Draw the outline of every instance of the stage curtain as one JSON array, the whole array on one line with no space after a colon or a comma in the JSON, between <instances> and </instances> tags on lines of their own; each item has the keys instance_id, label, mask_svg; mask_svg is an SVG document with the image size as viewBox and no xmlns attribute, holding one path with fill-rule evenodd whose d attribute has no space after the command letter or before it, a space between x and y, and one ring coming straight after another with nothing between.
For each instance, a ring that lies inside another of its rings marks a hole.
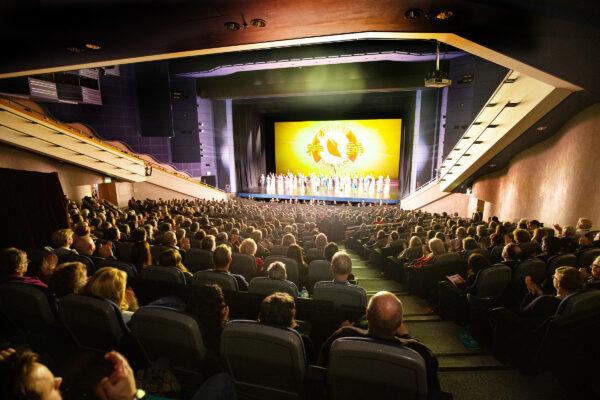
<instances>
[{"instance_id":1,"label":"stage curtain","mask_svg":"<svg viewBox=\"0 0 600 400\"><path fill-rule=\"evenodd\" d=\"M259 186L259 179L261 174L266 173L265 142L264 122L258 113L251 108L246 106L236 106L234 103L233 114L233 123L235 158L237 182L239 191Z\"/></svg>"},{"instance_id":2,"label":"stage curtain","mask_svg":"<svg viewBox=\"0 0 600 400\"><path fill-rule=\"evenodd\" d=\"M0 198L0 219L2 226L0 230L0 248L13 246L23 249L34 247L39 247L50 244L50 236L54 231L68 226L65 197L57 173L44 173L0 168L0 180L3 186L3 192Z\"/></svg>"}]
</instances>

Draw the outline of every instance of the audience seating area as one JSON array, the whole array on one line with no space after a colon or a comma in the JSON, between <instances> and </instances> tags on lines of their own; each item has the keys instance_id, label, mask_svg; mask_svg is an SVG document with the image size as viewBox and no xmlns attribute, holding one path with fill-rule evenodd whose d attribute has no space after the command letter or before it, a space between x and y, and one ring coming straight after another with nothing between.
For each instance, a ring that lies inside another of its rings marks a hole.
<instances>
[{"instance_id":1,"label":"audience seating area","mask_svg":"<svg viewBox=\"0 0 600 400\"><path fill-rule=\"evenodd\" d=\"M539 221L482 221L480 214L468 220L454 215L404 211L396 207L266 203L247 200L216 201L131 201L127 210L118 210L101 201L88 198L67 204L71 228L60 230L38 248L26 249L23 257L17 249L3 249L0 289L1 338L7 347L28 346L58 371L69 368L72 356L82 352L103 353L115 349L125 355L135 370L147 375L158 369L178 383L165 388L148 385L143 389L165 397L190 399L209 377L225 371L240 398L280 399L452 398L452 394L427 385L428 366L421 355L401 340L420 340L398 333L401 345L380 339L371 329L366 337L341 337L331 344L326 362L319 359L320 348L342 326L367 327L366 309L375 293L388 288L369 286L369 282L340 271L335 257L349 253L400 290L430 306L441 318L455 322L506 366L528 374L552 373L571 399L600 394L589 368L600 355L600 258L600 236L584 218L574 227L543 228ZM339 250L331 260L314 242L320 233L337 238ZM291 295L292 312L281 297L275 292ZM75 393L77 385L65 379L66 392ZM87 281L75 281L77 267L87 276ZM286 247L281 238L292 234L295 243ZM279 263L285 276L275 274ZM300 249L300 257L292 249L296 243ZM414 235L421 241L412 247Z\"/></svg>"}]
</instances>

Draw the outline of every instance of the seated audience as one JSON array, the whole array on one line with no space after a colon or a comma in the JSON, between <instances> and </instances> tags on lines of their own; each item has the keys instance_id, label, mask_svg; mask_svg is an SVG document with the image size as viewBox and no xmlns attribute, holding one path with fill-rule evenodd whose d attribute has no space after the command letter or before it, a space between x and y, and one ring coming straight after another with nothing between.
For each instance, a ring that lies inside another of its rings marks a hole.
<instances>
[{"instance_id":1,"label":"seated audience","mask_svg":"<svg viewBox=\"0 0 600 400\"><path fill-rule=\"evenodd\" d=\"M52 240L54 247L54 251L59 257L63 255L70 254L78 254L78 252L70 247L73 245L74 238L73 240L74 232L70 229L60 229L52 234Z\"/></svg>"},{"instance_id":2,"label":"seated audience","mask_svg":"<svg viewBox=\"0 0 600 400\"><path fill-rule=\"evenodd\" d=\"M276 292L268 296L262 301L258 317L259 322L265 324L283 328L288 328L296 330L301 336L307 358L307 363L312 363L314 359L314 348L310 337L302 332L302 325L299 325L295 319L296 313L296 308L294 298L289 294L280 292ZM273 267L276 263L272 263L269 268Z\"/></svg>"},{"instance_id":3,"label":"seated audience","mask_svg":"<svg viewBox=\"0 0 600 400\"><path fill-rule=\"evenodd\" d=\"M239 291L248 291L248 283L245 278L241 275L237 274L233 274L229 272L229 268L232 260L232 253L230 247L225 244L217 246L213 253L213 261L215 268L213 271L222 273L227 274L232 276L236 279Z\"/></svg>"},{"instance_id":4,"label":"seated audience","mask_svg":"<svg viewBox=\"0 0 600 400\"><path fill-rule=\"evenodd\" d=\"M9 348L0 352L0 398L8 400L21 399L60 400L62 396L60 389L63 381L61 377L56 377L47 366L41 363L37 354L27 349L15 349ZM141 398L144 392L138 392L133 371L125 357L114 351L105 354L104 358L110 365L112 369L106 376L100 375L95 382L90 383L90 387L82 388L80 392L70 394L72 398L88 398L97 397L104 400L120 400ZM98 370L101 366L95 365L90 366L81 370Z\"/></svg>"},{"instance_id":5,"label":"seated audience","mask_svg":"<svg viewBox=\"0 0 600 400\"><path fill-rule=\"evenodd\" d=\"M436 358L427 347L411 337L406 326L403 322L403 303L391 292L379 292L372 297L368 303L366 315L369 329L365 330L352 326L347 322L329 337L323 345L319 357L319 364L323 366L328 365L331 346L336 339L346 337L367 337L383 341L394 346L405 347L414 350L422 356L425 362L428 390L432 392L440 392L440 386L437 374L438 363Z\"/></svg>"},{"instance_id":6,"label":"seated audience","mask_svg":"<svg viewBox=\"0 0 600 400\"><path fill-rule=\"evenodd\" d=\"M182 256L178 250L171 248L163 251L159 254L158 265L166 267L173 267L181 271L186 275L186 279L191 279L192 275L182 262Z\"/></svg>"},{"instance_id":7,"label":"seated audience","mask_svg":"<svg viewBox=\"0 0 600 400\"><path fill-rule=\"evenodd\" d=\"M125 272L113 267L103 267L98 270L89 279L84 287L81 291L82 294L108 300L115 304L121 311L123 318L126 323L131 319L131 317L138 307L136 298L132 291L128 291L126 287L127 280L127 276Z\"/></svg>"},{"instance_id":8,"label":"seated audience","mask_svg":"<svg viewBox=\"0 0 600 400\"><path fill-rule=\"evenodd\" d=\"M13 247L7 248L0 251L0 283L13 282L22 282L22 283L35 285L43 288L47 288L47 285L39 279L25 275L27 271L29 262L27 255L28 254L23 251Z\"/></svg>"},{"instance_id":9,"label":"seated audience","mask_svg":"<svg viewBox=\"0 0 600 400\"><path fill-rule=\"evenodd\" d=\"M153 264L150 245L147 239L147 231L142 228L138 228L133 231L131 238L134 243L131 250L131 262L136 268L139 274L145 268Z\"/></svg>"},{"instance_id":10,"label":"seated audience","mask_svg":"<svg viewBox=\"0 0 600 400\"><path fill-rule=\"evenodd\" d=\"M87 269L84 264L77 262L66 262L68 263L63 263L57 266L48 283L49 289L59 298L74 293L79 293L88 281Z\"/></svg>"},{"instance_id":11,"label":"seated audience","mask_svg":"<svg viewBox=\"0 0 600 400\"><path fill-rule=\"evenodd\" d=\"M409 246L398 255L398 259L403 260L412 261L421 258L423 255L423 248L421 239L417 236L412 236L409 242Z\"/></svg>"},{"instance_id":12,"label":"seated audience","mask_svg":"<svg viewBox=\"0 0 600 400\"><path fill-rule=\"evenodd\" d=\"M58 257L51 251L44 249L39 253L35 253L27 257L30 257L26 275L39 280L47 284L55 270L58 262Z\"/></svg>"},{"instance_id":13,"label":"seated audience","mask_svg":"<svg viewBox=\"0 0 600 400\"><path fill-rule=\"evenodd\" d=\"M426 255L424 254L422 257L415 260L411 264L413 268L419 268L431 265L435 262L437 256L447 253L443 241L437 238L429 239L428 245L430 253Z\"/></svg>"},{"instance_id":14,"label":"seated audience","mask_svg":"<svg viewBox=\"0 0 600 400\"><path fill-rule=\"evenodd\" d=\"M187 312L194 317L199 324L204 341L207 348L213 354L219 354L221 333L228 321L229 317L229 309L225 301L222 289L217 285L203 285L193 287L193 291L191 296L188 301L188 307Z\"/></svg>"},{"instance_id":15,"label":"seated audience","mask_svg":"<svg viewBox=\"0 0 600 400\"><path fill-rule=\"evenodd\" d=\"M556 291L556 295L548 295L544 294L541 288L528 275L525 279L525 283L528 291L520 306L520 315L525 316L547 318L555 313L561 301L581 288L581 277L578 270L573 267L560 267L555 270L553 277L553 284Z\"/></svg>"},{"instance_id":16,"label":"seated audience","mask_svg":"<svg viewBox=\"0 0 600 400\"><path fill-rule=\"evenodd\" d=\"M300 277L301 282L305 276L306 277L308 273L308 266L304 259L303 250L300 246L296 244L291 244L288 248L286 256L291 259L295 260L298 266Z\"/></svg>"},{"instance_id":17,"label":"seated audience","mask_svg":"<svg viewBox=\"0 0 600 400\"><path fill-rule=\"evenodd\" d=\"M263 271L264 260L256 255L258 247L254 240L250 238L243 239L239 247L239 252L242 254L246 254L251 256L255 258L257 269L259 273Z\"/></svg>"}]
</instances>

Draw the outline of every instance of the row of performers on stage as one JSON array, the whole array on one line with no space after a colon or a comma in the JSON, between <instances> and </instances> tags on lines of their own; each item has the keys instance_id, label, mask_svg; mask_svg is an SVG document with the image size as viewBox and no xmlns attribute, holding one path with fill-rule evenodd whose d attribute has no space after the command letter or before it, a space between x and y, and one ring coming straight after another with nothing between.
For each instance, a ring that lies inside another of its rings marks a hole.
<instances>
[{"instance_id":1,"label":"row of performers on stage","mask_svg":"<svg viewBox=\"0 0 600 400\"><path fill-rule=\"evenodd\" d=\"M376 179L374 175L359 176L357 175L344 175L318 176L314 173L307 175L300 173L293 173L289 172L286 174L276 174L272 173L265 175L263 173L259 179L260 186L269 188L276 187L290 191L300 188L303 189L310 188L314 191L321 189L332 191L348 192L352 190L367 193L377 191L377 193L389 192L390 186L390 180L389 176L384 177L380 174Z\"/></svg>"}]
</instances>

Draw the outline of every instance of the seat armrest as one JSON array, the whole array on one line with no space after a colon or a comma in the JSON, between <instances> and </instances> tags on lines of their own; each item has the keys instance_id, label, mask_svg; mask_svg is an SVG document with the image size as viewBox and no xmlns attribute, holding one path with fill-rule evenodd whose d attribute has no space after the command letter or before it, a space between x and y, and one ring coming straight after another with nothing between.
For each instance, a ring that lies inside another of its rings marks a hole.
<instances>
[{"instance_id":1,"label":"seat armrest","mask_svg":"<svg viewBox=\"0 0 600 400\"><path fill-rule=\"evenodd\" d=\"M327 368L322 367L315 365L308 365L305 371L305 379L308 380L318 382L325 382L327 373Z\"/></svg>"}]
</instances>

